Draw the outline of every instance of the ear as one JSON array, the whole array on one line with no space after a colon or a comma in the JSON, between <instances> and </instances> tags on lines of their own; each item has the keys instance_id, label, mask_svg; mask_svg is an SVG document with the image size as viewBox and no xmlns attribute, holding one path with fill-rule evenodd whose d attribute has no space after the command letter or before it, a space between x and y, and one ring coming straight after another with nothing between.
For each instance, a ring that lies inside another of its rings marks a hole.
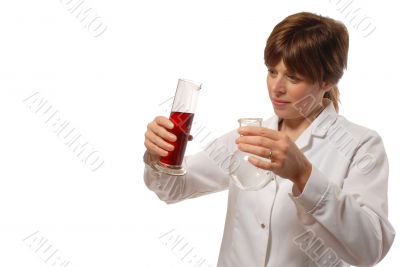
<instances>
[{"instance_id":1,"label":"ear","mask_svg":"<svg viewBox=\"0 0 400 267\"><path fill-rule=\"evenodd\" d=\"M321 86L321 89L325 92L327 92L331 90L335 85L336 84L325 82L323 82Z\"/></svg>"}]
</instances>

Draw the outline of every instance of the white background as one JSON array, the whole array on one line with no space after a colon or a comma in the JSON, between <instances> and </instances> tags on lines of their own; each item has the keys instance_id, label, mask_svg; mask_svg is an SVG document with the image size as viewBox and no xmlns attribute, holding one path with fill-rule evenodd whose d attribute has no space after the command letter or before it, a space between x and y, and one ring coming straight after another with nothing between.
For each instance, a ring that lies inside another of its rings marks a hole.
<instances>
[{"instance_id":1,"label":"white background","mask_svg":"<svg viewBox=\"0 0 400 267\"><path fill-rule=\"evenodd\" d=\"M143 136L148 122L156 115L168 115L166 108L159 104L173 96L178 77L204 82L195 120L215 137L237 126L236 118L248 116L268 117L273 114L266 90L266 69L263 63L263 51L266 39L275 24L288 15L300 11L311 11L343 21L348 27L351 38L348 69L339 86L342 102L340 113L352 121L376 130L383 137L390 163L389 204L390 220L396 229L400 230L400 211L397 207L400 197L398 153L400 149L397 122L399 89L398 84L398 15L393 2L371 1L353 1L352 7L369 17L376 29L368 38L337 9L339 1L293 1L172 0L122 1L88 0L84 3L99 15L108 29L97 38L67 9L66 0L1 1L0 8L0 245L0 266L50 266L24 239L37 231L74 266L193 266L180 259L180 255L163 244L159 237L172 230L180 234L194 250L210 264L215 265L222 236L227 198L226 191L173 205L162 203L143 183ZM62 142L41 117L34 113L23 100L35 93L39 93L101 153L105 164L94 173ZM379 266L395 266L400 260L400 241L397 237L391 251ZM195 140L190 145L188 153L196 152L202 144Z\"/></svg>"}]
</instances>

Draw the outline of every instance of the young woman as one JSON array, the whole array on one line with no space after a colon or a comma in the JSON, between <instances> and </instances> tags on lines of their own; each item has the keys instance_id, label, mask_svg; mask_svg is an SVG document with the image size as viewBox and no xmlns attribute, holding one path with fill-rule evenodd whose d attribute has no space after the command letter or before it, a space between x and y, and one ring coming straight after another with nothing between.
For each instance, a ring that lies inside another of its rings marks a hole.
<instances>
[{"instance_id":1,"label":"young woman","mask_svg":"<svg viewBox=\"0 0 400 267\"><path fill-rule=\"evenodd\" d=\"M151 162L173 150L169 142L174 141L175 136L169 132L173 124L166 117L156 117L148 126L145 136L146 153L144 159L146 164L144 177L146 185L164 201L170 203L227 189L229 194L225 228L218 263L218 267L262 267L266 266L283 267L316 266L371 266L380 261L387 253L394 239L395 232L388 220L387 188L388 184L388 161L381 137L374 131L350 122L338 113L339 94L337 85L346 67L349 42L348 32L343 24L330 18L304 12L289 16L275 26L267 41L264 53L265 63L268 69L267 84L269 95L276 115L262 123L263 127L245 127L232 131L221 137L206 150L185 158L186 175L178 177L159 173L150 166ZM238 149L269 160L253 157L248 159L254 166L273 172L275 180L259 191L243 191L230 182L230 176L209 153L225 147L228 154Z\"/></svg>"}]
</instances>

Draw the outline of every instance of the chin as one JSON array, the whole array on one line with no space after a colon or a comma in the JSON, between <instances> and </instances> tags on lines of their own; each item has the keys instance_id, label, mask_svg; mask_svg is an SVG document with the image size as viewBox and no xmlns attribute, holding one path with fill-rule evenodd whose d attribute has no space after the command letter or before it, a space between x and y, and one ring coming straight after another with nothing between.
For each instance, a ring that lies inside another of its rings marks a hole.
<instances>
[{"instance_id":1,"label":"chin","mask_svg":"<svg viewBox=\"0 0 400 267\"><path fill-rule=\"evenodd\" d=\"M287 110L278 109L274 108L274 112L279 118L284 119L293 119L299 117L299 114L294 114L291 112Z\"/></svg>"},{"instance_id":2,"label":"chin","mask_svg":"<svg viewBox=\"0 0 400 267\"><path fill-rule=\"evenodd\" d=\"M287 116L286 112L285 112L281 110L274 109L274 112L279 118L288 119L286 118Z\"/></svg>"}]
</instances>

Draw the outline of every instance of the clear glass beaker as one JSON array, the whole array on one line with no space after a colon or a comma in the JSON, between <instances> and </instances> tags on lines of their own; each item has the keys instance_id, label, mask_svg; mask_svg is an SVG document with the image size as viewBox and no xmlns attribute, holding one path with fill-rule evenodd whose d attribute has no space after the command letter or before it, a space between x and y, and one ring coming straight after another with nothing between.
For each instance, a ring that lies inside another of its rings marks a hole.
<instances>
[{"instance_id":1,"label":"clear glass beaker","mask_svg":"<svg viewBox=\"0 0 400 267\"><path fill-rule=\"evenodd\" d=\"M229 166L229 172L233 182L236 186L243 190L252 191L261 189L266 186L269 182L273 180L274 175L269 171L256 167L247 160L250 156L258 158L262 160L270 160L249 153L243 152L238 149L232 156L230 165ZM239 127L246 126L253 126L262 127L262 118L242 118L238 120L239 124Z\"/></svg>"},{"instance_id":2,"label":"clear glass beaker","mask_svg":"<svg viewBox=\"0 0 400 267\"><path fill-rule=\"evenodd\" d=\"M172 151L168 151L168 155L160 158L161 159L152 165L159 171L172 175L184 175L186 172L182 165L183 160L193 120L199 92L201 88L201 84L190 80L183 79L179 79L169 119L173 122L174 126L170 131L178 138L175 142L168 142L176 148Z\"/></svg>"}]
</instances>

